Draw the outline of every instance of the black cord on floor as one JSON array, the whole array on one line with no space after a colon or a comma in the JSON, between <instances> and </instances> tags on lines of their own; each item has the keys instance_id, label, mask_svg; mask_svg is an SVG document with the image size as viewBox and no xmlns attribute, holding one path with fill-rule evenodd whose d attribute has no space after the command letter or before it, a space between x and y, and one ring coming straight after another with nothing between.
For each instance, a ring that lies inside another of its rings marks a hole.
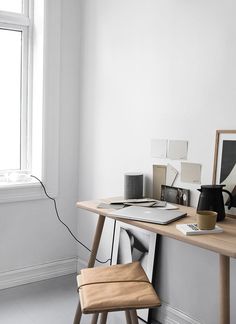
<instances>
[{"instance_id":1,"label":"black cord on floor","mask_svg":"<svg viewBox=\"0 0 236 324\"><path fill-rule=\"evenodd\" d=\"M56 200L50 196L48 194L44 185L40 179L33 175L30 176L34 178L41 184L41 185L43 189L45 194L49 199L53 201L54 205L54 210L55 208L56 215L60 223L61 223L66 227L70 234L75 240L76 241L86 249L90 252L91 252L91 248L90 250L86 245L76 238L76 237L72 232L68 225L63 222L60 217L58 212ZM102 261L96 258L96 261L102 264L104 264L112 260L110 259L112 258L107 259L106 261Z\"/></svg>"}]
</instances>

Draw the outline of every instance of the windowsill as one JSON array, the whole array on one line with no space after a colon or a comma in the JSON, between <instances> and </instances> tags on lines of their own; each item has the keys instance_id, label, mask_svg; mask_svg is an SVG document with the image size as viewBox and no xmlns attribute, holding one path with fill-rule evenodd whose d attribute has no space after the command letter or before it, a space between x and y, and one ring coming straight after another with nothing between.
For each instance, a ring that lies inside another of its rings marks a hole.
<instances>
[{"instance_id":1,"label":"windowsill","mask_svg":"<svg viewBox=\"0 0 236 324\"><path fill-rule=\"evenodd\" d=\"M4 181L0 182L0 190L3 189L4 189L12 187L16 188L17 187L19 188L27 186L27 187L29 186L33 186L39 184L39 183L36 179L32 178L32 180L22 181Z\"/></svg>"},{"instance_id":2,"label":"windowsill","mask_svg":"<svg viewBox=\"0 0 236 324\"><path fill-rule=\"evenodd\" d=\"M5 203L23 201L29 200L42 199L46 198L46 197L39 182L36 180L32 180L34 181L28 182L12 183L0 184L0 203Z\"/></svg>"}]
</instances>

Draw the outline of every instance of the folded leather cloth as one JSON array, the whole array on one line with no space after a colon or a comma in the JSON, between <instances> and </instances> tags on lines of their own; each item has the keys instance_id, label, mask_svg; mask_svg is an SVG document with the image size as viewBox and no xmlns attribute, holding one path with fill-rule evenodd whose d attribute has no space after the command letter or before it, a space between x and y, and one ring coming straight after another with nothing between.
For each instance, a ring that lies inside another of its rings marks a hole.
<instances>
[{"instance_id":1,"label":"folded leather cloth","mask_svg":"<svg viewBox=\"0 0 236 324\"><path fill-rule=\"evenodd\" d=\"M160 301L157 295L139 262L132 262L134 263L114 265L107 267L102 267L90 268L81 270L81 275L77 276L81 305L83 313L89 313L106 311L107 310L112 311L129 309L150 308L160 306Z\"/></svg>"}]
</instances>

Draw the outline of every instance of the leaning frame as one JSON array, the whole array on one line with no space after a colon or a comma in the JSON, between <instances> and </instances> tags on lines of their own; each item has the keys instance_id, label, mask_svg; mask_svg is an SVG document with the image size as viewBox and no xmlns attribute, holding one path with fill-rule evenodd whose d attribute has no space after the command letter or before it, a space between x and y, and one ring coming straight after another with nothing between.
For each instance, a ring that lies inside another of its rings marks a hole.
<instances>
[{"instance_id":1,"label":"leaning frame","mask_svg":"<svg viewBox=\"0 0 236 324\"><path fill-rule=\"evenodd\" d=\"M156 243L157 235L153 233L122 222L117 221L115 229L114 243L112 257L112 264L127 263L134 261L140 261L143 268L147 275L148 279L152 282L153 276L154 258L155 260ZM148 322L149 316L149 309L142 309L137 311L138 317L145 322Z\"/></svg>"},{"instance_id":2,"label":"leaning frame","mask_svg":"<svg viewBox=\"0 0 236 324\"><path fill-rule=\"evenodd\" d=\"M236 215L236 130L217 130L216 133L214 158L213 173L212 184L225 184L225 188L232 193L233 197L233 205L230 210L226 205L226 213L232 215Z\"/></svg>"}]
</instances>

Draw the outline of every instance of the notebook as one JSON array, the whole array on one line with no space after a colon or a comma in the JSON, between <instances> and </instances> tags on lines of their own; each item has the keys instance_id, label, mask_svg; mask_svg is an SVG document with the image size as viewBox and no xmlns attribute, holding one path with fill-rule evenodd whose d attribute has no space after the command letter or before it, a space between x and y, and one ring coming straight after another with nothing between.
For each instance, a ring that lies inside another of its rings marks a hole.
<instances>
[{"instance_id":1,"label":"notebook","mask_svg":"<svg viewBox=\"0 0 236 324\"><path fill-rule=\"evenodd\" d=\"M223 229L220 227L216 225L214 229L210 230L200 230L195 223L192 223L188 224L177 224L176 227L177 229L186 235L194 235L211 234L219 233L223 232Z\"/></svg>"},{"instance_id":2,"label":"notebook","mask_svg":"<svg viewBox=\"0 0 236 324\"><path fill-rule=\"evenodd\" d=\"M179 210L167 210L155 208L145 207L135 206L132 206L124 208L117 210L116 210L108 214L121 218L124 218L134 220L153 223L158 224L167 224L185 216L186 216L186 213Z\"/></svg>"}]
</instances>

